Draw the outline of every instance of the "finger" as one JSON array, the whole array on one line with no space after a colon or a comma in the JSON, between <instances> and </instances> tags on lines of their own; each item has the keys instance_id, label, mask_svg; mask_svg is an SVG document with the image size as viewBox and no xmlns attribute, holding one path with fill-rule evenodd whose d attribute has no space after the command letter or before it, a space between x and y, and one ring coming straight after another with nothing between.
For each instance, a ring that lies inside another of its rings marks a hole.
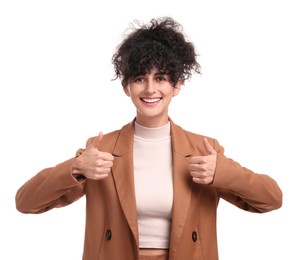
<instances>
[{"instance_id":1,"label":"finger","mask_svg":"<svg viewBox=\"0 0 297 260\"><path fill-rule=\"evenodd\" d=\"M110 175L107 173L103 173L105 174L100 174L94 175L96 176L92 179L97 180L102 180L108 177Z\"/></svg>"},{"instance_id":2,"label":"finger","mask_svg":"<svg viewBox=\"0 0 297 260\"><path fill-rule=\"evenodd\" d=\"M113 161L114 159L113 155L111 153L105 152L100 152L99 156L101 157L99 158L105 161Z\"/></svg>"},{"instance_id":3,"label":"finger","mask_svg":"<svg viewBox=\"0 0 297 260\"><path fill-rule=\"evenodd\" d=\"M202 179L197 177L194 177L192 178L193 182L201 184L202 183Z\"/></svg>"},{"instance_id":4,"label":"finger","mask_svg":"<svg viewBox=\"0 0 297 260\"><path fill-rule=\"evenodd\" d=\"M194 177L192 178L193 182L194 182L198 184L201 184L206 185L211 183L211 180L207 178L198 178Z\"/></svg>"},{"instance_id":5,"label":"finger","mask_svg":"<svg viewBox=\"0 0 297 260\"><path fill-rule=\"evenodd\" d=\"M208 141L209 140L205 137L203 140L204 146L209 153L209 154L214 155L218 154L217 153L216 151L211 145Z\"/></svg>"},{"instance_id":6,"label":"finger","mask_svg":"<svg viewBox=\"0 0 297 260\"><path fill-rule=\"evenodd\" d=\"M193 156L188 159L188 162L191 166L193 164L197 164L204 163L205 161L205 156Z\"/></svg>"},{"instance_id":7,"label":"finger","mask_svg":"<svg viewBox=\"0 0 297 260\"><path fill-rule=\"evenodd\" d=\"M100 131L98 135L99 136L96 136L93 140L91 145L93 148L97 148L100 142L102 141L103 137L103 133Z\"/></svg>"},{"instance_id":8,"label":"finger","mask_svg":"<svg viewBox=\"0 0 297 260\"><path fill-rule=\"evenodd\" d=\"M189 164L189 166L188 166L190 171L201 171L201 166L200 162L195 163Z\"/></svg>"},{"instance_id":9,"label":"finger","mask_svg":"<svg viewBox=\"0 0 297 260\"><path fill-rule=\"evenodd\" d=\"M98 141L98 143L102 141L103 139L103 135L102 131L100 131L97 137Z\"/></svg>"}]
</instances>

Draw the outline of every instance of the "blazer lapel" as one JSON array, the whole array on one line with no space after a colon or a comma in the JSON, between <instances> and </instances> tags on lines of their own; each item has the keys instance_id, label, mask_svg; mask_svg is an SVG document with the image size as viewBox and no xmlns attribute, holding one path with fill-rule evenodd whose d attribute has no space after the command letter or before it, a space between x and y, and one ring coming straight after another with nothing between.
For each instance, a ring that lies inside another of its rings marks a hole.
<instances>
[{"instance_id":1,"label":"blazer lapel","mask_svg":"<svg viewBox=\"0 0 297 260\"><path fill-rule=\"evenodd\" d=\"M170 239L170 256L175 256L187 216L190 203L192 181L190 176L189 176L187 164L187 157L191 156L191 149L183 129L176 125L170 120L171 126L172 147L173 161L173 181L174 191L172 219L172 225ZM137 245L139 247L138 230L138 225L136 203L135 195L134 180L133 155L134 131L134 121L122 127L112 153L114 156L114 165L112 168L112 173L121 206L128 223L130 227Z\"/></svg>"},{"instance_id":2,"label":"blazer lapel","mask_svg":"<svg viewBox=\"0 0 297 260\"><path fill-rule=\"evenodd\" d=\"M124 126L119 133L118 139L116 143L113 151L114 159L114 164L112 168L112 172L119 200L123 211L135 239L137 246L139 245L138 236L138 231L137 214L135 194L134 183L133 153L134 124L134 120L132 122Z\"/></svg>"},{"instance_id":3,"label":"blazer lapel","mask_svg":"<svg viewBox=\"0 0 297 260\"><path fill-rule=\"evenodd\" d=\"M187 216L190 203L191 196L191 192L192 180L188 172L187 157L191 156L191 151L190 146L184 132L184 130L177 126L171 121L171 136L172 140L173 162L173 185L174 189L173 200L172 226L171 230L170 245L170 256L173 257L176 253L178 246L183 230Z\"/></svg>"}]
</instances>

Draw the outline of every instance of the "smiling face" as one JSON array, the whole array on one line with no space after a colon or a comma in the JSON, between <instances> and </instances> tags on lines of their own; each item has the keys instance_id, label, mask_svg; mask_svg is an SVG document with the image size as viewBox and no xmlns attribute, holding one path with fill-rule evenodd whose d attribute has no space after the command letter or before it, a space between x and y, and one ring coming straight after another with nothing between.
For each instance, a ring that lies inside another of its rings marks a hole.
<instances>
[{"instance_id":1,"label":"smiling face","mask_svg":"<svg viewBox=\"0 0 297 260\"><path fill-rule=\"evenodd\" d=\"M125 92L131 99L136 108L137 113L136 118L136 122L143 126L148 127L159 127L165 125L168 121L168 108L171 101L172 97L177 95L183 82L179 81L174 88L168 75L159 73L160 72L154 69L147 74L138 76L129 82L128 84L124 89Z\"/></svg>"}]
</instances>

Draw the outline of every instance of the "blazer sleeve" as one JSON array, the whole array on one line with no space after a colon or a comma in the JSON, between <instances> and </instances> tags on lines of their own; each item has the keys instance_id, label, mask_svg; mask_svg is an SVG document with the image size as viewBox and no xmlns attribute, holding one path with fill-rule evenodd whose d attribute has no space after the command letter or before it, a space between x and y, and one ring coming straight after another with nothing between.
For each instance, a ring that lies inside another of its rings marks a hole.
<instances>
[{"instance_id":1,"label":"blazer sleeve","mask_svg":"<svg viewBox=\"0 0 297 260\"><path fill-rule=\"evenodd\" d=\"M214 182L211 185L217 188L220 197L242 209L253 212L261 213L271 211L280 208L282 204L282 192L276 181L268 175L264 174L256 173L247 168L243 167L238 163L231 159L226 157L223 153L224 149L220 146L216 140L214 140L214 148L218 151Z\"/></svg>"},{"instance_id":2,"label":"blazer sleeve","mask_svg":"<svg viewBox=\"0 0 297 260\"><path fill-rule=\"evenodd\" d=\"M77 179L72 176L72 164L75 157L59 164L54 167L44 169L37 174L20 187L16 194L15 200L17 210L23 213L43 213L53 208L62 207L72 203L84 195L84 186L85 180L78 181ZM83 151L82 149L77 151L77 157Z\"/></svg>"}]
</instances>

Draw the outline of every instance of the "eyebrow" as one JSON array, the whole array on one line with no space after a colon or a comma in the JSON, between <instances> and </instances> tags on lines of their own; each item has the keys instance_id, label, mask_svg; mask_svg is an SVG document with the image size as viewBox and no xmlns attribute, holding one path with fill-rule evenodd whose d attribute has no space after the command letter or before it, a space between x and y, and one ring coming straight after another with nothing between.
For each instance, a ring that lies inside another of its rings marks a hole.
<instances>
[{"instance_id":1,"label":"eyebrow","mask_svg":"<svg viewBox=\"0 0 297 260\"><path fill-rule=\"evenodd\" d=\"M154 74L154 75L158 76L160 75L164 76L162 75L168 75L168 73L164 72L159 72L159 71Z\"/></svg>"}]
</instances>

